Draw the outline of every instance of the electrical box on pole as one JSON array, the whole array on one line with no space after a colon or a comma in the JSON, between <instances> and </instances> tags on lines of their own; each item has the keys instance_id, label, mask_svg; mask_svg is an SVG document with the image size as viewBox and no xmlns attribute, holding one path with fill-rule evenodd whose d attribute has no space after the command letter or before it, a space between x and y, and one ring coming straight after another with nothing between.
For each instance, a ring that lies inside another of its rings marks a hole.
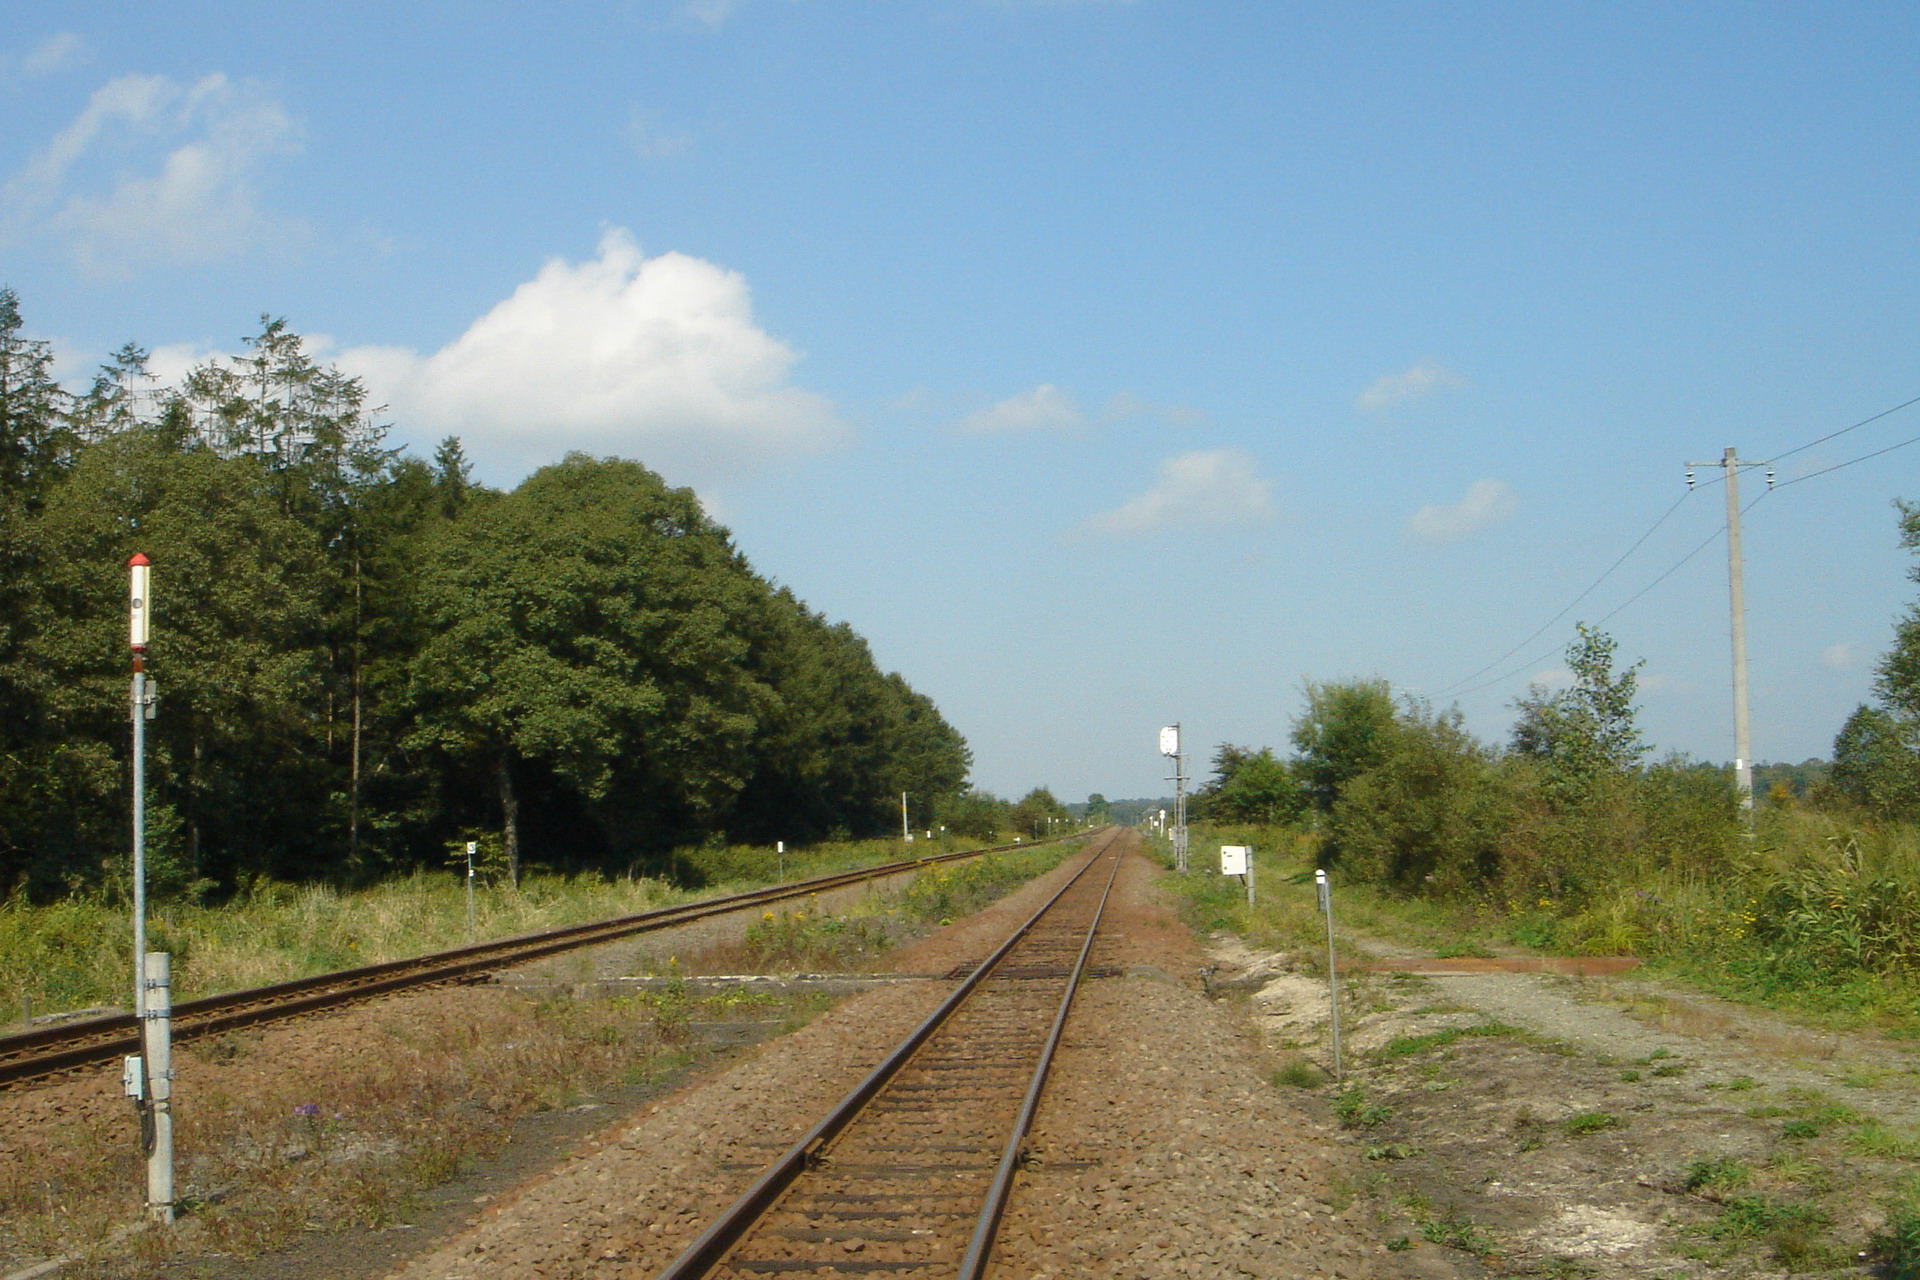
<instances>
[{"instance_id":1,"label":"electrical box on pole","mask_svg":"<svg viewBox=\"0 0 1920 1280\"><path fill-rule=\"evenodd\" d=\"M1181 746L1181 724L1177 723L1162 727L1159 736L1160 753L1172 759L1175 772L1169 780L1175 782L1175 809L1171 835L1176 870L1182 873L1188 872L1188 835L1186 817L1186 758Z\"/></svg>"},{"instance_id":2,"label":"electrical box on pole","mask_svg":"<svg viewBox=\"0 0 1920 1280\"><path fill-rule=\"evenodd\" d=\"M1255 894L1253 850L1251 846L1233 846L1223 845L1220 849L1220 868L1222 876L1240 876L1245 884L1248 907L1255 905Z\"/></svg>"}]
</instances>

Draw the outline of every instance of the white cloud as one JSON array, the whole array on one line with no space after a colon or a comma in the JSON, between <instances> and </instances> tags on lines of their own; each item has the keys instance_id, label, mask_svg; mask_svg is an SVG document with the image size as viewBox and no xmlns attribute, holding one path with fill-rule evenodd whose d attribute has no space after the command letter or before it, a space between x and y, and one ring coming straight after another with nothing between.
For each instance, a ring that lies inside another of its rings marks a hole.
<instances>
[{"instance_id":1,"label":"white cloud","mask_svg":"<svg viewBox=\"0 0 1920 1280\"><path fill-rule=\"evenodd\" d=\"M1074 429L1085 425L1086 417L1069 394L1050 384L1043 384L968 415L960 423L963 430L982 433Z\"/></svg>"},{"instance_id":2,"label":"white cloud","mask_svg":"<svg viewBox=\"0 0 1920 1280\"><path fill-rule=\"evenodd\" d=\"M1232 448L1184 453L1165 460L1152 487L1112 510L1091 517L1084 526L1089 533L1116 537L1142 534L1172 526L1223 526L1265 522L1274 518L1273 481L1258 476L1256 459L1244 450Z\"/></svg>"},{"instance_id":3,"label":"white cloud","mask_svg":"<svg viewBox=\"0 0 1920 1280\"><path fill-rule=\"evenodd\" d=\"M11 72L17 69L24 77L37 78L52 75L76 65L83 57L86 51L85 42L73 32L59 32L49 37L24 54L0 56L0 72Z\"/></svg>"},{"instance_id":4,"label":"white cloud","mask_svg":"<svg viewBox=\"0 0 1920 1280\"><path fill-rule=\"evenodd\" d=\"M743 0L689 0L684 10L693 19L711 29L716 29L723 25L740 6Z\"/></svg>"},{"instance_id":5,"label":"white cloud","mask_svg":"<svg viewBox=\"0 0 1920 1280\"><path fill-rule=\"evenodd\" d=\"M1564 666L1559 666L1535 672L1528 680L1528 687L1546 692L1555 692L1572 688L1576 680L1570 669Z\"/></svg>"},{"instance_id":6,"label":"white cloud","mask_svg":"<svg viewBox=\"0 0 1920 1280\"><path fill-rule=\"evenodd\" d=\"M228 358L229 353L189 343L163 345L152 349L148 354L147 369L160 386L179 387L192 369L216 359ZM309 353L323 353L330 344L327 340L316 335L303 335Z\"/></svg>"},{"instance_id":7,"label":"white cloud","mask_svg":"<svg viewBox=\"0 0 1920 1280\"><path fill-rule=\"evenodd\" d=\"M263 210L253 183L266 159L298 149L298 130L282 106L258 87L215 73L187 87L164 76L124 75L95 91L84 110L0 189L5 225L15 234L44 230L66 240L78 268L91 276L124 277L155 265L190 265L234 257L299 237L299 225Z\"/></svg>"},{"instance_id":8,"label":"white cloud","mask_svg":"<svg viewBox=\"0 0 1920 1280\"><path fill-rule=\"evenodd\" d=\"M1507 517L1517 505L1517 499L1508 485L1499 480L1485 479L1471 484L1462 500L1454 505L1423 505L1409 520L1409 529L1414 536L1425 541L1448 542L1465 537Z\"/></svg>"},{"instance_id":9,"label":"white cloud","mask_svg":"<svg viewBox=\"0 0 1920 1280\"><path fill-rule=\"evenodd\" d=\"M1107 421L1119 421L1137 417L1152 417L1161 419L1173 425L1194 426L1205 420L1206 415L1203 410L1176 404L1160 404L1147 401L1124 389L1112 395L1101 413Z\"/></svg>"},{"instance_id":10,"label":"white cloud","mask_svg":"<svg viewBox=\"0 0 1920 1280\"><path fill-rule=\"evenodd\" d=\"M789 383L796 353L755 325L747 283L739 274L679 252L647 258L623 229L606 231L595 259L577 264L556 258L444 348L427 356L405 348L361 347L339 353L339 367L366 380L373 401L388 403L395 421L416 437L458 433L478 457L503 466L530 467L553 460L570 450L622 454L676 470L687 481L711 479L739 471L770 455L822 449L842 442L846 431L827 399Z\"/></svg>"},{"instance_id":11,"label":"white cloud","mask_svg":"<svg viewBox=\"0 0 1920 1280\"><path fill-rule=\"evenodd\" d=\"M642 159L661 159L684 153L694 144L691 133L664 128L648 113L635 108L630 113L625 135L629 148Z\"/></svg>"},{"instance_id":12,"label":"white cloud","mask_svg":"<svg viewBox=\"0 0 1920 1280\"><path fill-rule=\"evenodd\" d=\"M1852 642L1839 642L1826 647L1821 654L1823 665L1834 670L1849 670L1859 666L1861 659L1859 647Z\"/></svg>"},{"instance_id":13,"label":"white cloud","mask_svg":"<svg viewBox=\"0 0 1920 1280\"><path fill-rule=\"evenodd\" d=\"M1439 391L1464 388L1468 385L1465 379L1430 359L1423 359L1403 372L1381 376L1355 399L1357 406L1364 411L1379 412L1406 400L1423 397Z\"/></svg>"}]
</instances>

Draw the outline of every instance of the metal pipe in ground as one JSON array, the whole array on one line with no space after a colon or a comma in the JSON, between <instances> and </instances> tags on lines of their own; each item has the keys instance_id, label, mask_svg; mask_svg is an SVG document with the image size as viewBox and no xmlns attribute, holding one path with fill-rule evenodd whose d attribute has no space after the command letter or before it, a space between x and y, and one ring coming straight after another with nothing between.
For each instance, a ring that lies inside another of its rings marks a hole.
<instances>
[{"instance_id":1,"label":"metal pipe in ground","mask_svg":"<svg viewBox=\"0 0 1920 1280\"><path fill-rule=\"evenodd\" d=\"M1320 904L1326 918L1327 932L1329 993L1330 1003L1330 1024L1335 1078L1338 1082L1344 1078L1341 1050L1339 997L1332 896L1330 882L1326 871L1322 868L1315 872Z\"/></svg>"}]
</instances>

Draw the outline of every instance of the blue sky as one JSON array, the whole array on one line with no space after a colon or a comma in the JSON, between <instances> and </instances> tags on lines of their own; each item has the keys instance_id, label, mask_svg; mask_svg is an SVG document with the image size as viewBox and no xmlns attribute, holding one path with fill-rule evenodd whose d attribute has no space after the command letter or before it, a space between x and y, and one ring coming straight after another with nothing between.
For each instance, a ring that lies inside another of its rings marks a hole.
<instances>
[{"instance_id":1,"label":"blue sky","mask_svg":"<svg viewBox=\"0 0 1920 1280\"><path fill-rule=\"evenodd\" d=\"M969 736L980 782L1006 794L1045 782L1066 798L1162 792L1155 728L1180 719L1197 754L1222 741L1282 745L1304 680L1373 676L1460 704L1477 732L1502 737L1529 679L1553 680L1574 622L1614 611L1721 527L1721 490L1704 486L1564 619L1481 680L1464 680L1552 618L1681 497L1686 460L1779 454L1918 395L1920 19L1911 5L1296 5L1145 0L640 0L612 5L285 6L64 4L15 19L0 53L0 274L74 376L129 338L154 349L162 373L237 347L264 311L283 316L390 405L398 442L463 435L487 480L505 485L572 448L637 457L700 492L757 566L862 633ZM1913 593L1890 500L1920 496L1920 444L1770 494L1746 518L1755 751L1762 760L1825 754ZM1645 658L1642 727L1660 748L1731 758L1724 545L1715 543L1606 622L1628 658ZM1920 405L1782 461L1788 481L1920 434Z\"/></svg>"}]
</instances>

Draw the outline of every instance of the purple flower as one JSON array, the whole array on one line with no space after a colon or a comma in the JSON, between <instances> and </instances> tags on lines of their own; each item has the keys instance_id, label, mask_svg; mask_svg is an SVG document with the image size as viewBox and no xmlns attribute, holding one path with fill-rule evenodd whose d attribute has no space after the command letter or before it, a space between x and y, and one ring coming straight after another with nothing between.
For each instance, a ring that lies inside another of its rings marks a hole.
<instances>
[{"instance_id":1,"label":"purple flower","mask_svg":"<svg viewBox=\"0 0 1920 1280\"><path fill-rule=\"evenodd\" d=\"M312 1118L317 1117L320 1111L319 1104L312 1102L306 1102L295 1106L293 1110L294 1115L306 1118Z\"/></svg>"}]
</instances>

